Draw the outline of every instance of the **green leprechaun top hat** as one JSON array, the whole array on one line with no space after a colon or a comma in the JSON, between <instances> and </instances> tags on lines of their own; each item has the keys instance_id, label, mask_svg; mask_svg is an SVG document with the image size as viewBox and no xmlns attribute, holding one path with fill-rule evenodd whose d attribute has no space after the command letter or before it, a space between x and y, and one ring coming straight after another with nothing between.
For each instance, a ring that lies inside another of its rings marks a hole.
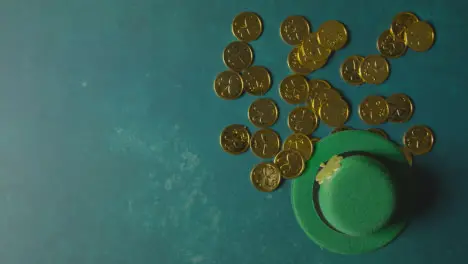
<instances>
[{"instance_id":1,"label":"green leprechaun top hat","mask_svg":"<svg viewBox=\"0 0 468 264\"><path fill-rule=\"evenodd\" d=\"M367 131L355 130L349 130L330 135L317 143L313 157L308 161L307 169L301 177L295 180L292 186L292 205L299 224L309 237L320 246L334 252L344 254L357 254L376 250L388 244L402 232L407 222L405 190L408 184L410 168L404 155L396 144L378 135Z\"/></svg>"}]
</instances>

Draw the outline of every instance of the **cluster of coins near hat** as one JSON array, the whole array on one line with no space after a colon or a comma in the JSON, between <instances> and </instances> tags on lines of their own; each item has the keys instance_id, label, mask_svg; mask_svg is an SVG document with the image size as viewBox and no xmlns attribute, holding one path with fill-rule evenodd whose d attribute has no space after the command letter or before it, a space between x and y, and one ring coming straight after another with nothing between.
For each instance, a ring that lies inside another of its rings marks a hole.
<instances>
[{"instance_id":1,"label":"cluster of coins near hat","mask_svg":"<svg viewBox=\"0 0 468 264\"><path fill-rule=\"evenodd\" d=\"M259 129L252 135L245 125L233 124L226 127L221 132L220 143L223 150L231 154L242 154L250 148L253 154L267 161L258 164L252 169L250 177L252 184L260 191L271 192L278 188L282 179L293 179L302 175L307 162L314 153L314 143L321 139L312 136L320 121L333 128L332 133L353 129L345 126L350 114L349 104L343 96L325 80L309 79L305 76L325 66L329 58L333 53L345 47L348 41L348 31L345 25L335 20L331 20L321 24L316 32L311 32L310 22L304 16L289 16L280 24L280 36L285 42L293 47L287 58L288 65L293 73L282 80L279 85L279 96L289 104L300 105L288 114L287 123L293 133L282 144L279 134L269 127L277 122L279 115L278 107L274 100L263 97L272 87L270 72L263 66L252 66L254 56L252 47L247 43L259 39L263 30L262 19L254 12L244 12L237 15L232 22L232 32L238 40L228 44L223 53L224 64L230 69L218 74L214 82L214 89L219 98L230 100L238 98L246 92L251 95L260 97L251 104L248 110L248 118L253 125ZM414 13L403 12L396 15L391 24L390 29L384 31L377 39L377 49L380 54L364 56L355 55L345 59L340 68L341 79L352 85L360 85L365 83L379 85L389 78L390 65L387 59L399 58L406 53L408 47L414 51L421 52L430 49L434 42L434 31L431 25L419 19ZM387 122L400 123L407 122L412 117L414 110L413 102L408 95L397 93L386 98L376 95L367 96L358 106L359 117L368 125L377 125ZM434 143L434 135L431 129L424 125L417 125L410 128L403 136L402 150L411 166L413 155L420 155L431 151ZM377 128L367 129L388 139L386 132Z\"/></svg>"}]
</instances>

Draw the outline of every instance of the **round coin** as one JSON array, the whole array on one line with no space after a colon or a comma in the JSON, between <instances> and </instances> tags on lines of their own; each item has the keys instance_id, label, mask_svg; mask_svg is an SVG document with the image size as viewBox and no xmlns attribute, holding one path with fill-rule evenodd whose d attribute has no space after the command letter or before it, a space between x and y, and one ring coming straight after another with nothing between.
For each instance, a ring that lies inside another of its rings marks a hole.
<instances>
[{"instance_id":1,"label":"round coin","mask_svg":"<svg viewBox=\"0 0 468 264\"><path fill-rule=\"evenodd\" d=\"M306 75L312 72L314 69L306 67L299 62L298 55L298 47L294 47L288 55L287 63L289 68L294 72L298 74L301 74Z\"/></svg>"},{"instance_id":2,"label":"round coin","mask_svg":"<svg viewBox=\"0 0 468 264\"><path fill-rule=\"evenodd\" d=\"M289 150L285 150L281 151L275 156L274 163L279 169L283 178L287 179L291 179L299 177L303 172L305 168L305 164L304 159L301 154L296 150L291 149Z\"/></svg>"},{"instance_id":3,"label":"round coin","mask_svg":"<svg viewBox=\"0 0 468 264\"><path fill-rule=\"evenodd\" d=\"M351 85L360 85L364 83L364 82L360 75L359 74L359 67L362 62L365 59L361 56L354 55L349 57L341 64L340 71L341 78L347 83Z\"/></svg>"},{"instance_id":4,"label":"round coin","mask_svg":"<svg viewBox=\"0 0 468 264\"><path fill-rule=\"evenodd\" d=\"M315 88L313 92L314 93L309 93L309 103L312 110L321 118L320 114L320 110L322 106L331 100L335 100L336 101L341 100L341 95L334 89L328 89L321 87L319 88Z\"/></svg>"},{"instance_id":5,"label":"round coin","mask_svg":"<svg viewBox=\"0 0 468 264\"><path fill-rule=\"evenodd\" d=\"M344 47L348 40L348 34L345 26L341 23L335 20L331 20L323 23L319 28L317 33L318 35L318 41L320 45L329 49L334 50L338 50Z\"/></svg>"},{"instance_id":6,"label":"round coin","mask_svg":"<svg viewBox=\"0 0 468 264\"><path fill-rule=\"evenodd\" d=\"M230 100L235 99L239 97L243 94L244 88L244 83L242 77L238 73L231 71L225 71L218 74L214 82L214 89L217 96L223 99Z\"/></svg>"},{"instance_id":7,"label":"round coin","mask_svg":"<svg viewBox=\"0 0 468 264\"><path fill-rule=\"evenodd\" d=\"M406 122L411 119L413 114L414 110L413 104L411 100L407 95L403 94L394 94L385 99L389 106L389 116L388 121L396 123L401 123Z\"/></svg>"},{"instance_id":8,"label":"round coin","mask_svg":"<svg viewBox=\"0 0 468 264\"><path fill-rule=\"evenodd\" d=\"M250 46L244 42L236 41L231 43L224 49L223 56L223 60L226 66L232 70L239 72L247 68L252 64L253 60L253 52Z\"/></svg>"},{"instance_id":9,"label":"round coin","mask_svg":"<svg viewBox=\"0 0 468 264\"><path fill-rule=\"evenodd\" d=\"M434 43L435 35L434 30L431 25L426 22L420 21L410 25L407 29L406 33L408 46L415 51L420 52L426 51L430 49Z\"/></svg>"},{"instance_id":10,"label":"round coin","mask_svg":"<svg viewBox=\"0 0 468 264\"><path fill-rule=\"evenodd\" d=\"M281 37L287 44L292 45L299 45L303 41L304 37L308 35L310 31L310 25L308 21L302 16L289 16L281 23L280 28L280 33Z\"/></svg>"},{"instance_id":11,"label":"round coin","mask_svg":"<svg viewBox=\"0 0 468 264\"><path fill-rule=\"evenodd\" d=\"M251 172L250 177L252 183L257 190L264 192L271 192L278 188L280 184L281 180L281 173L279 169L275 164L271 163L260 163L253 168Z\"/></svg>"},{"instance_id":12,"label":"round coin","mask_svg":"<svg viewBox=\"0 0 468 264\"><path fill-rule=\"evenodd\" d=\"M398 38L393 34L392 34L390 30L385 30L379 37L377 41L377 47L378 51L382 54L382 56L389 58L397 58L405 54L407 47L403 39Z\"/></svg>"},{"instance_id":13,"label":"round coin","mask_svg":"<svg viewBox=\"0 0 468 264\"><path fill-rule=\"evenodd\" d=\"M276 103L270 99L262 98L258 99L251 104L248 110L248 117L251 122L256 126L262 128L268 127L273 125L277 121L278 117L278 109Z\"/></svg>"},{"instance_id":14,"label":"round coin","mask_svg":"<svg viewBox=\"0 0 468 264\"><path fill-rule=\"evenodd\" d=\"M288 126L293 132L306 134L307 135L311 134L317 129L318 125L318 120L317 116L314 111L306 107L298 107L293 109L288 116Z\"/></svg>"},{"instance_id":15,"label":"round coin","mask_svg":"<svg viewBox=\"0 0 468 264\"><path fill-rule=\"evenodd\" d=\"M248 150L250 143L250 133L247 127L243 125L238 124L234 124L226 127L222 132L220 138L220 144L224 151L233 154L240 154Z\"/></svg>"},{"instance_id":16,"label":"round coin","mask_svg":"<svg viewBox=\"0 0 468 264\"><path fill-rule=\"evenodd\" d=\"M307 79L303 76L298 74L294 74L286 77L281 81L279 89L280 95L282 99L288 103L293 104L297 104L304 103L307 99L309 88Z\"/></svg>"},{"instance_id":17,"label":"round coin","mask_svg":"<svg viewBox=\"0 0 468 264\"><path fill-rule=\"evenodd\" d=\"M307 65L313 61L326 61L331 54L332 50L329 48L324 47L319 44L317 38L317 33L313 32L308 34L305 38L299 50L298 56L299 60L302 64Z\"/></svg>"},{"instance_id":18,"label":"round coin","mask_svg":"<svg viewBox=\"0 0 468 264\"><path fill-rule=\"evenodd\" d=\"M319 110L319 115L322 121L326 123L328 126L335 127L340 127L344 125L347 121L349 117L350 112L348 103L344 100L340 98L339 99L335 98L335 99L328 100L322 104Z\"/></svg>"},{"instance_id":19,"label":"round coin","mask_svg":"<svg viewBox=\"0 0 468 264\"><path fill-rule=\"evenodd\" d=\"M235 17L232 23L232 31L234 35L238 40L248 42L258 39L262 33L263 29L262 21L260 17L256 13L250 12L242 12Z\"/></svg>"},{"instance_id":20,"label":"round coin","mask_svg":"<svg viewBox=\"0 0 468 264\"><path fill-rule=\"evenodd\" d=\"M363 80L367 83L372 84L380 84L384 82L388 78L390 71L390 67L386 59L379 55L371 55L364 58L359 67L359 74Z\"/></svg>"},{"instance_id":21,"label":"round coin","mask_svg":"<svg viewBox=\"0 0 468 264\"><path fill-rule=\"evenodd\" d=\"M252 152L257 156L261 158L272 158L279 152L281 143L279 135L274 131L270 129L262 129L255 132L252 136L251 142L250 144Z\"/></svg>"},{"instance_id":22,"label":"round coin","mask_svg":"<svg viewBox=\"0 0 468 264\"><path fill-rule=\"evenodd\" d=\"M389 139L389 137L387 133L382 129L376 128L370 128L366 130L370 132L371 132L380 136L381 136L386 139Z\"/></svg>"},{"instance_id":23,"label":"round coin","mask_svg":"<svg viewBox=\"0 0 468 264\"><path fill-rule=\"evenodd\" d=\"M386 122L389 116L389 108L388 104L384 98L380 96L372 96L372 95L365 98L360 104L358 109L358 113L361 119L366 123L370 125L377 125Z\"/></svg>"},{"instance_id":24,"label":"round coin","mask_svg":"<svg viewBox=\"0 0 468 264\"><path fill-rule=\"evenodd\" d=\"M430 152L433 146L434 142L434 135L432 131L429 127L421 125L411 127L404 135L403 140L404 146L408 148L411 152L411 153L415 155L419 155L424 154Z\"/></svg>"},{"instance_id":25,"label":"round coin","mask_svg":"<svg viewBox=\"0 0 468 264\"><path fill-rule=\"evenodd\" d=\"M419 21L418 17L414 14L409 12L404 12L397 14L394 18L391 25L391 32L397 37L404 40L405 38L405 34L408 26Z\"/></svg>"},{"instance_id":26,"label":"round coin","mask_svg":"<svg viewBox=\"0 0 468 264\"><path fill-rule=\"evenodd\" d=\"M312 155L314 150L312 142L310 138L304 134L300 133L295 133L291 135L284 141L283 148L285 150L289 150L291 149L296 150L300 152L305 161L308 161Z\"/></svg>"},{"instance_id":27,"label":"round coin","mask_svg":"<svg viewBox=\"0 0 468 264\"><path fill-rule=\"evenodd\" d=\"M266 94L271 87L271 76L269 72L265 67L257 66L252 66L242 71L242 75L244 82L244 87L247 93L258 96Z\"/></svg>"}]
</instances>

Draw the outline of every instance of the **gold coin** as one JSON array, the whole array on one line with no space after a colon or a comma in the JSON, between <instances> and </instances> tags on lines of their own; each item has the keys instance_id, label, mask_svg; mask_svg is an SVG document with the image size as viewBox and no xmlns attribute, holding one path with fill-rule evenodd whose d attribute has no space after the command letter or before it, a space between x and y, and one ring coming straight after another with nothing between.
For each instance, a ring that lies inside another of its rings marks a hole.
<instances>
[{"instance_id":1,"label":"gold coin","mask_svg":"<svg viewBox=\"0 0 468 264\"><path fill-rule=\"evenodd\" d=\"M344 100L340 98L333 98L335 99L328 100L322 104L319 110L319 115L322 121L326 123L328 126L335 127L340 127L344 125L347 121L349 117L350 112L348 103Z\"/></svg>"},{"instance_id":2,"label":"gold coin","mask_svg":"<svg viewBox=\"0 0 468 264\"><path fill-rule=\"evenodd\" d=\"M320 110L322 106L331 100L335 100L336 101L341 100L341 95L334 89L328 89L324 88L320 87L322 88L316 88L314 92L313 93L309 93L310 97L310 106L318 115L321 119L320 113Z\"/></svg>"},{"instance_id":3,"label":"gold coin","mask_svg":"<svg viewBox=\"0 0 468 264\"><path fill-rule=\"evenodd\" d=\"M418 17L414 14L409 12L403 12L398 14L394 17L394 18L391 25L391 32L397 37L404 40L405 38L405 34L407 29L410 25L419 21Z\"/></svg>"},{"instance_id":4,"label":"gold coin","mask_svg":"<svg viewBox=\"0 0 468 264\"><path fill-rule=\"evenodd\" d=\"M327 89L331 89L331 86L327 81L318 79L312 79L310 80L309 81L309 87L312 89L316 89L314 88L320 89L322 88Z\"/></svg>"},{"instance_id":5,"label":"gold coin","mask_svg":"<svg viewBox=\"0 0 468 264\"><path fill-rule=\"evenodd\" d=\"M413 156L410 150L406 147L401 147L401 150L407 160L409 165L412 166L413 160Z\"/></svg>"},{"instance_id":6,"label":"gold coin","mask_svg":"<svg viewBox=\"0 0 468 264\"><path fill-rule=\"evenodd\" d=\"M255 188L260 191L265 192L271 192L278 188L280 184L281 180L281 174L279 168L275 164L268 162L270 163L261 163L255 166L252 170L250 176L251 181Z\"/></svg>"},{"instance_id":7,"label":"gold coin","mask_svg":"<svg viewBox=\"0 0 468 264\"><path fill-rule=\"evenodd\" d=\"M346 126L339 126L341 127L336 127L336 128L332 130L330 134L334 134L340 132L349 130L353 130L354 129Z\"/></svg>"},{"instance_id":8,"label":"gold coin","mask_svg":"<svg viewBox=\"0 0 468 264\"><path fill-rule=\"evenodd\" d=\"M307 102L309 106L318 116L319 112L319 106L321 102L315 101L318 100L319 94L321 94L323 90L332 90L331 86L327 81L323 80L315 79L311 79L313 80L309 80L308 85L309 83L309 93L308 95ZM313 107L315 106L316 108Z\"/></svg>"},{"instance_id":9,"label":"gold coin","mask_svg":"<svg viewBox=\"0 0 468 264\"><path fill-rule=\"evenodd\" d=\"M390 67L386 59L379 55L371 55L364 58L359 67L359 74L363 80L367 83L372 84L380 84L384 82L388 78L390 71Z\"/></svg>"},{"instance_id":10,"label":"gold coin","mask_svg":"<svg viewBox=\"0 0 468 264\"><path fill-rule=\"evenodd\" d=\"M309 68L301 64L298 59L298 47L294 47L288 55L287 63L289 68L294 72L298 74L301 74L306 75L312 72L315 69Z\"/></svg>"},{"instance_id":11,"label":"gold coin","mask_svg":"<svg viewBox=\"0 0 468 264\"><path fill-rule=\"evenodd\" d=\"M262 128L268 127L273 125L277 121L278 117L278 109L276 103L270 99L262 98L258 99L251 104L248 110L248 117L251 122L256 126Z\"/></svg>"},{"instance_id":12,"label":"gold coin","mask_svg":"<svg viewBox=\"0 0 468 264\"><path fill-rule=\"evenodd\" d=\"M299 177L303 172L305 168L305 164L304 159L301 154L301 153L296 150L291 149L289 150L285 150L281 151L275 156L274 163L279 169L283 178L287 179L291 179Z\"/></svg>"},{"instance_id":13,"label":"gold coin","mask_svg":"<svg viewBox=\"0 0 468 264\"><path fill-rule=\"evenodd\" d=\"M368 96L363 100L359 106L358 112L361 119L366 123L370 125L377 125L386 122L389 116L389 108L388 104L384 98L380 96Z\"/></svg>"},{"instance_id":14,"label":"gold coin","mask_svg":"<svg viewBox=\"0 0 468 264\"><path fill-rule=\"evenodd\" d=\"M434 142L434 135L431 129L426 126L420 125L411 127L404 135L403 140L404 146L408 148L411 152L411 153L415 155L419 155L424 154L430 152L433 146Z\"/></svg>"},{"instance_id":15,"label":"gold coin","mask_svg":"<svg viewBox=\"0 0 468 264\"><path fill-rule=\"evenodd\" d=\"M383 138L388 139L389 139L389 137L387 133L382 129L376 128L370 128L366 130L368 130L368 131L383 137Z\"/></svg>"},{"instance_id":16,"label":"gold coin","mask_svg":"<svg viewBox=\"0 0 468 264\"><path fill-rule=\"evenodd\" d=\"M313 61L326 61L331 54L332 50L328 48L321 46L318 41L317 37L317 33L313 32L308 34L305 38L302 44L299 49L298 57L300 62L304 65L307 65Z\"/></svg>"},{"instance_id":17,"label":"gold coin","mask_svg":"<svg viewBox=\"0 0 468 264\"><path fill-rule=\"evenodd\" d=\"M305 102L307 98L309 89L307 79L301 75L296 74L285 77L280 84L279 92L282 99L288 103L293 104L297 104Z\"/></svg>"},{"instance_id":18,"label":"gold coin","mask_svg":"<svg viewBox=\"0 0 468 264\"><path fill-rule=\"evenodd\" d=\"M407 95L403 94L394 94L385 99L389 106L389 116L388 121L397 123L401 123L406 122L410 120L413 114L414 110L413 104L411 100Z\"/></svg>"},{"instance_id":19,"label":"gold coin","mask_svg":"<svg viewBox=\"0 0 468 264\"><path fill-rule=\"evenodd\" d=\"M223 56L223 60L226 66L232 70L239 72L247 68L252 64L253 60L253 52L250 46L244 42L236 41L231 43L224 49Z\"/></svg>"},{"instance_id":20,"label":"gold coin","mask_svg":"<svg viewBox=\"0 0 468 264\"><path fill-rule=\"evenodd\" d=\"M220 138L220 144L224 151L233 154L240 154L248 150L250 143L250 132L246 126L237 124L232 125L228 126L222 131Z\"/></svg>"},{"instance_id":21,"label":"gold coin","mask_svg":"<svg viewBox=\"0 0 468 264\"><path fill-rule=\"evenodd\" d=\"M242 72L242 76L244 81L244 85L246 92L252 95L256 95L257 96L266 94L271 87L271 76L269 72L266 68L259 66L253 66L246 69Z\"/></svg>"},{"instance_id":22,"label":"gold coin","mask_svg":"<svg viewBox=\"0 0 468 264\"><path fill-rule=\"evenodd\" d=\"M434 43L435 35L434 30L431 25L426 22L420 21L410 25L407 29L406 33L408 46L415 51L420 52L426 51L430 49Z\"/></svg>"},{"instance_id":23,"label":"gold coin","mask_svg":"<svg viewBox=\"0 0 468 264\"><path fill-rule=\"evenodd\" d=\"M308 21L302 16L288 16L281 24L280 29L280 33L281 37L287 44L295 46L301 44L305 36L307 36L310 31L310 25Z\"/></svg>"},{"instance_id":24,"label":"gold coin","mask_svg":"<svg viewBox=\"0 0 468 264\"><path fill-rule=\"evenodd\" d=\"M353 85L360 85L364 83L364 82L360 75L359 74L359 67L362 62L365 59L361 56L354 55L349 57L341 64L340 71L341 78L347 83Z\"/></svg>"},{"instance_id":25,"label":"gold coin","mask_svg":"<svg viewBox=\"0 0 468 264\"><path fill-rule=\"evenodd\" d=\"M377 47L378 51L382 54L382 56L389 58L397 58L405 54L407 47L403 39L398 38L394 35L392 34L390 30L385 30L379 37L377 41Z\"/></svg>"},{"instance_id":26,"label":"gold coin","mask_svg":"<svg viewBox=\"0 0 468 264\"><path fill-rule=\"evenodd\" d=\"M279 152L281 143L279 135L274 131L270 129L262 129L257 131L252 135L251 144L251 148L253 153L257 156L261 158L272 158Z\"/></svg>"},{"instance_id":27,"label":"gold coin","mask_svg":"<svg viewBox=\"0 0 468 264\"><path fill-rule=\"evenodd\" d=\"M258 39L262 33L263 29L262 21L260 17L256 13L250 12L242 12L235 17L232 23L232 31L234 35L238 40L248 42Z\"/></svg>"},{"instance_id":28,"label":"gold coin","mask_svg":"<svg viewBox=\"0 0 468 264\"><path fill-rule=\"evenodd\" d=\"M304 134L300 133L295 133L291 135L284 141L283 148L285 150L289 150L291 149L296 150L300 152L305 161L308 161L312 155L314 149L313 146L312 142L310 138Z\"/></svg>"},{"instance_id":29,"label":"gold coin","mask_svg":"<svg viewBox=\"0 0 468 264\"><path fill-rule=\"evenodd\" d=\"M294 132L300 133L307 134L307 135L313 133L317 129L318 125L318 120L317 116L314 111L306 107L298 107L293 109L288 116L288 125L290 129Z\"/></svg>"},{"instance_id":30,"label":"gold coin","mask_svg":"<svg viewBox=\"0 0 468 264\"><path fill-rule=\"evenodd\" d=\"M244 83L242 77L238 73L231 71L225 71L218 74L214 82L214 89L217 96L223 99L230 100L235 99L239 97L243 94L244 88Z\"/></svg>"},{"instance_id":31,"label":"gold coin","mask_svg":"<svg viewBox=\"0 0 468 264\"><path fill-rule=\"evenodd\" d=\"M345 26L341 23L335 20L331 20L323 23L319 28L317 33L318 35L318 43L324 47L333 50L338 50L342 48L346 45L348 38L348 34Z\"/></svg>"}]
</instances>

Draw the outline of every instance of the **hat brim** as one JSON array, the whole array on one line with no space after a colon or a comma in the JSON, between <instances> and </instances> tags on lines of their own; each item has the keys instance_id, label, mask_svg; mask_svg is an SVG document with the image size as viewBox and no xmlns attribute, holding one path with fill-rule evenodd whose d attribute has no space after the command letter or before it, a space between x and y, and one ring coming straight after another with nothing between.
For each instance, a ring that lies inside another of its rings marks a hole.
<instances>
[{"instance_id":1,"label":"hat brim","mask_svg":"<svg viewBox=\"0 0 468 264\"><path fill-rule=\"evenodd\" d=\"M315 177L321 163L329 160L332 156L344 153L353 152L365 152L377 157L383 158L394 164L390 167L397 168L399 175L405 177L409 169L408 163L404 155L396 144L374 133L362 130L349 130L330 135L324 138L315 144L314 156L307 162L307 168L301 177L295 180L292 185L292 203L294 212L300 225L307 235L320 246L336 253L345 254L358 254L376 250L388 244L398 236L404 229L406 225L406 219L401 219L377 232L363 237L355 237L344 234L335 230L330 227L323 221L315 208L313 189L315 181ZM393 166L396 164L402 166Z\"/></svg>"}]
</instances>

